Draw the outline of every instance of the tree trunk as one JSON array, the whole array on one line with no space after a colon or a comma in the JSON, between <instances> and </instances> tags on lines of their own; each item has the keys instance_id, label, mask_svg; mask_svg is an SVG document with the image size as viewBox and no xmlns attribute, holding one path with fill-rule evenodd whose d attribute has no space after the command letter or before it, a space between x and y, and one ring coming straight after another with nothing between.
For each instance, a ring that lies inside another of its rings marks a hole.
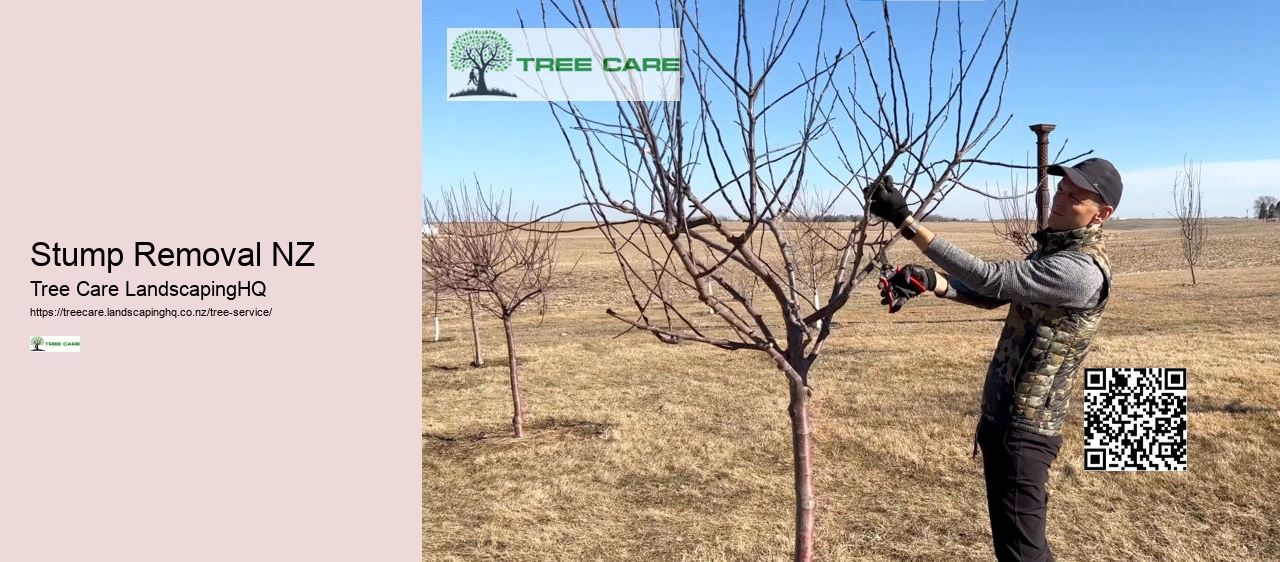
<instances>
[{"instance_id":1,"label":"tree trunk","mask_svg":"<svg viewBox=\"0 0 1280 562\"><path fill-rule=\"evenodd\" d=\"M485 78L485 68L478 68L477 85L477 91L484 92L488 91Z\"/></svg>"},{"instance_id":2,"label":"tree trunk","mask_svg":"<svg viewBox=\"0 0 1280 562\"><path fill-rule=\"evenodd\" d=\"M515 436L519 438L523 437L523 422L524 404L519 382L511 321L509 316L503 316L503 322L507 345L509 362L510 381L514 411L512 420Z\"/></svg>"},{"instance_id":3,"label":"tree trunk","mask_svg":"<svg viewBox=\"0 0 1280 562\"><path fill-rule=\"evenodd\" d=\"M467 300L469 309L473 334L474 352L474 358L472 364L475 368L483 366L483 359L481 351L480 338L477 322L474 303L472 295L468 294Z\"/></svg>"},{"instance_id":4,"label":"tree trunk","mask_svg":"<svg viewBox=\"0 0 1280 562\"><path fill-rule=\"evenodd\" d=\"M1190 265L1190 269L1192 280L1193 287L1196 283L1196 279L1194 267L1194 263Z\"/></svg>"},{"instance_id":5,"label":"tree trunk","mask_svg":"<svg viewBox=\"0 0 1280 562\"><path fill-rule=\"evenodd\" d=\"M816 311L821 308L821 304L820 297L816 282L815 282L814 286L815 286L813 302L814 302L814 310ZM818 330L822 330L822 321L818 320L815 325Z\"/></svg>"},{"instance_id":6,"label":"tree trunk","mask_svg":"<svg viewBox=\"0 0 1280 562\"><path fill-rule=\"evenodd\" d=\"M812 475L812 436L809 412L810 398L810 389L792 378L790 385L790 404L788 409L793 433L793 455L796 502L795 537L795 562L810 562L813 558L816 498Z\"/></svg>"},{"instance_id":7,"label":"tree trunk","mask_svg":"<svg viewBox=\"0 0 1280 562\"><path fill-rule=\"evenodd\" d=\"M440 329L439 328L439 320L438 316L434 316L433 319L434 327L434 331L433 342L438 342L439 340Z\"/></svg>"}]
</instances>

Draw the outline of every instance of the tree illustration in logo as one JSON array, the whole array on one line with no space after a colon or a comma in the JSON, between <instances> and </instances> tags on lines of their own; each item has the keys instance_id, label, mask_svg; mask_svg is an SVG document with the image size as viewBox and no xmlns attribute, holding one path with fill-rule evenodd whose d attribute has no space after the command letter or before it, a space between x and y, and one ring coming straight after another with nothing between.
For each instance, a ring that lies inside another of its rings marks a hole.
<instances>
[{"instance_id":1,"label":"tree illustration in logo","mask_svg":"<svg viewBox=\"0 0 1280 562\"><path fill-rule=\"evenodd\" d=\"M45 340L40 336L33 336L30 338L30 342L34 347L33 351L45 351L40 349L40 345L44 344Z\"/></svg>"},{"instance_id":2,"label":"tree illustration in logo","mask_svg":"<svg viewBox=\"0 0 1280 562\"><path fill-rule=\"evenodd\" d=\"M450 47L449 56L450 67L454 70L468 72L468 86L475 86L449 95L451 97L473 95L493 95L515 97L515 94L489 87L486 80L486 73L490 71L500 72L512 66L514 52L511 45L504 36L494 30L471 30L457 36Z\"/></svg>"}]
</instances>

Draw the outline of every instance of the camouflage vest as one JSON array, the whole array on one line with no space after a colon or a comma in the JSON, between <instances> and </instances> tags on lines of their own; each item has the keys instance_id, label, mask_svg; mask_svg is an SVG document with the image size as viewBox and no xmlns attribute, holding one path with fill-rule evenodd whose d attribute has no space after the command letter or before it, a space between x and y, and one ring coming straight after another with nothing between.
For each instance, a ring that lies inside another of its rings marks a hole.
<instances>
[{"instance_id":1,"label":"camouflage vest","mask_svg":"<svg viewBox=\"0 0 1280 562\"><path fill-rule=\"evenodd\" d=\"M984 388L982 410L985 418L1000 425L1021 429L1048 436L1060 435L1073 384L1088 352L1102 313L1108 301L1111 278L1109 263L1102 239L1101 224L1066 232L1040 231L1034 235L1041 247L1025 259L1035 260L1063 251L1081 252L1091 257L1103 273L1104 281L1100 300L1094 307L1087 309L1066 308L1035 303L1012 302L997 348L990 364Z\"/></svg>"}]
</instances>

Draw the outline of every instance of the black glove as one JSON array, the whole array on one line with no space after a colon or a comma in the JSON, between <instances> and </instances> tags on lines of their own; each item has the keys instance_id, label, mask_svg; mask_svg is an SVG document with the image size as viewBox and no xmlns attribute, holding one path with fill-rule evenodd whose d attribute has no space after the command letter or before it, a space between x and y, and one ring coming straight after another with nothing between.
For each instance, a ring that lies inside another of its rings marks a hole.
<instances>
[{"instance_id":1,"label":"black glove","mask_svg":"<svg viewBox=\"0 0 1280 562\"><path fill-rule=\"evenodd\" d=\"M917 265L908 265L897 268L893 275L881 279L881 304L889 305L891 313L897 312L908 300L928 291L933 291L936 287L936 272L932 269Z\"/></svg>"},{"instance_id":2,"label":"black glove","mask_svg":"<svg viewBox=\"0 0 1280 562\"><path fill-rule=\"evenodd\" d=\"M865 189L864 193L869 203L869 209L872 214L893 224L896 228L900 227L907 217L912 215L903 196L893 185L892 177L886 174L881 180L872 184Z\"/></svg>"}]
</instances>

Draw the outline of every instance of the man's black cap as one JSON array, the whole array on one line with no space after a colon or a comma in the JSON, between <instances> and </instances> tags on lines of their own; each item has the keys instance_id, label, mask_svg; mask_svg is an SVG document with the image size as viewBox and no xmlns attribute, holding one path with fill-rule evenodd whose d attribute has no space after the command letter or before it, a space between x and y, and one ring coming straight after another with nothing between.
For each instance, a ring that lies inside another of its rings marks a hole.
<instances>
[{"instance_id":1,"label":"man's black cap","mask_svg":"<svg viewBox=\"0 0 1280 562\"><path fill-rule=\"evenodd\" d=\"M1065 176L1071 179L1072 183L1082 188L1099 194L1106 205L1117 207L1121 197L1123 187L1119 173L1109 161L1099 158L1090 158L1068 168L1057 165L1048 166L1047 170L1049 174L1057 176Z\"/></svg>"}]
</instances>

